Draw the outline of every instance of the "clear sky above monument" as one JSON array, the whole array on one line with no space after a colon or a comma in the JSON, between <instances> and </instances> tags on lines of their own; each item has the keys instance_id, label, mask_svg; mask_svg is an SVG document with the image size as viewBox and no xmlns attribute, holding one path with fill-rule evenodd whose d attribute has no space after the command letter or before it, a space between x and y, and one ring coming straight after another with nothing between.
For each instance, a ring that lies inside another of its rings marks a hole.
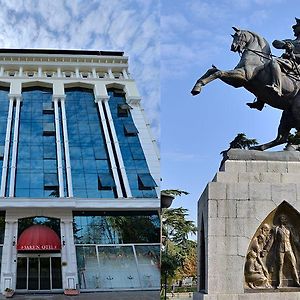
<instances>
[{"instance_id":1,"label":"clear sky above monument","mask_svg":"<svg viewBox=\"0 0 300 300\"><path fill-rule=\"evenodd\" d=\"M295 19L299 5L298 1L287 1L283 0L271 1L251 0L247 1L239 0L210 1L206 0L196 1L176 1L176 7L173 1L162 1L161 27L162 31L161 37L162 69L161 78L162 82L161 93L162 112L161 125L162 129L161 144L163 188L177 188L189 191L190 195L177 198L174 205L190 208L190 217L196 221L197 209L197 200L208 182L212 179L218 168L221 160L220 152L228 148L229 143L238 133L243 132L250 138L255 138L261 143L269 141L276 136L281 112L266 105L262 112L248 108L245 103L254 101L254 96L242 88L236 89L217 80L204 87L200 95L192 97L190 92L195 82L213 64L219 68L225 70L234 68L239 60L238 54L231 52L230 47L232 40L230 34L234 33L231 27L234 26L256 32L266 38L269 43L276 39L294 38L291 26L295 23ZM271 47L273 54L280 55L283 53Z\"/></svg>"}]
</instances>

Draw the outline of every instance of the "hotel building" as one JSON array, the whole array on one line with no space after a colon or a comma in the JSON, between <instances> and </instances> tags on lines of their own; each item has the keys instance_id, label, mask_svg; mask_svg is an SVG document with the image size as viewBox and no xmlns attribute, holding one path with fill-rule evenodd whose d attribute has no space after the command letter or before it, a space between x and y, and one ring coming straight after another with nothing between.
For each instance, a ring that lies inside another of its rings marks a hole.
<instances>
[{"instance_id":1,"label":"hotel building","mask_svg":"<svg viewBox=\"0 0 300 300\"><path fill-rule=\"evenodd\" d=\"M158 290L160 286L159 254L160 232L158 186L160 177L158 152L140 103L141 99L135 83L128 71L128 58L122 52L102 51L17 49L0 49L0 165L1 169L0 210L0 232L1 290L11 288L18 293L61 292L66 289L77 289L81 291L122 290Z\"/></svg>"}]
</instances>

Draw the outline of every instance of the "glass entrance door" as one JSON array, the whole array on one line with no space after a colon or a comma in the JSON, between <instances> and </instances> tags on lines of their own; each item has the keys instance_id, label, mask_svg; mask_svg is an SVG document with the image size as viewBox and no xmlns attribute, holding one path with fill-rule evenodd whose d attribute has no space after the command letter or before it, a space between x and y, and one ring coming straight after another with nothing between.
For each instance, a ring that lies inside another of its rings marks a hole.
<instances>
[{"instance_id":1,"label":"glass entrance door","mask_svg":"<svg viewBox=\"0 0 300 300\"><path fill-rule=\"evenodd\" d=\"M63 288L62 287L61 262L61 258L57 255L46 255L30 255L29 256L23 255L18 257L17 266L17 284L16 288L20 290L37 291L49 291Z\"/></svg>"}]
</instances>

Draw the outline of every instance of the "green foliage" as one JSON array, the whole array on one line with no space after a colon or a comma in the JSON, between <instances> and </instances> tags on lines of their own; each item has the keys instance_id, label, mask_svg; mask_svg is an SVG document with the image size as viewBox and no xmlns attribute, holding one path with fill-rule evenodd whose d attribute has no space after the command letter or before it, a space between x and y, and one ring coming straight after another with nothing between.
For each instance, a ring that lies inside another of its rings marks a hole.
<instances>
[{"instance_id":1,"label":"green foliage","mask_svg":"<svg viewBox=\"0 0 300 300\"><path fill-rule=\"evenodd\" d=\"M175 243L180 246L184 247L188 240L189 234L196 234L198 228L194 224L194 222L186 219L188 215L188 210L182 207L178 207L180 208L164 209L162 213L162 234L167 237Z\"/></svg>"},{"instance_id":2,"label":"green foliage","mask_svg":"<svg viewBox=\"0 0 300 300\"><path fill-rule=\"evenodd\" d=\"M256 139L248 139L244 133L238 133L236 137L230 142L229 147L228 149L221 152L221 154L225 154L228 150L233 149L248 149L252 146L257 145L258 143Z\"/></svg>"},{"instance_id":3,"label":"green foliage","mask_svg":"<svg viewBox=\"0 0 300 300\"><path fill-rule=\"evenodd\" d=\"M178 197L176 196L188 195L189 193L185 191L176 189L170 189L166 190L162 190L161 193L162 194L163 194L171 196Z\"/></svg>"},{"instance_id":4,"label":"green foliage","mask_svg":"<svg viewBox=\"0 0 300 300\"><path fill-rule=\"evenodd\" d=\"M121 238L122 243L133 243L137 236L140 241L147 242L159 242L160 230L159 217L141 216L119 216L118 218L114 217L112 218L108 218L110 224L119 234L120 240Z\"/></svg>"},{"instance_id":5,"label":"green foliage","mask_svg":"<svg viewBox=\"0 0 300 300\"><path fill-rule=\"evenodd\" d=\"M288 141L287 139L288 144L293 145L300 145L300 132L298 131L294 132L296 133L290 133L288 137Z\"/></svg>"},{"instance_id":6,"label":"green foliage","mask_svg":"<svg viewBox=\"0 0 300 300\"><path fill-rule=\"evenodd\" d=\"M190 234L196 234L197 229L193 221L187 220L188 210L180 206L179 208L163 209L162 214L162 233L165 238L165 241L163 241L162 258L161 272L162 276L162 282L165 282L165 275L169 279L180 276L185 277L187 273L190 276L196 276L196 260L195 256L190 254L195 253L196 243L188 238ZM193 264L189 259L193 260ZM192 271L193 275L190 275Z\"/></svg>"}]
</instances>

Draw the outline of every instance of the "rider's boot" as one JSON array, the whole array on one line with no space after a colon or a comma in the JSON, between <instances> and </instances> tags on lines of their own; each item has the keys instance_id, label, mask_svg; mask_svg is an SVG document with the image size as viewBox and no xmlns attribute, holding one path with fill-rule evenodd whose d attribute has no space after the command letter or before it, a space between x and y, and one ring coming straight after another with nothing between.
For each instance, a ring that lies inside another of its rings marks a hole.
<instances>
[{"instance_id":1,"label":"rider's boot","mask_svg":"<svg viewBox=\"0 0 300 300\"><path fill-rule=\"evenodd\" d=\"M265 103L263 101L259 101L260 100L250 103L245 103L252 109L256 109L260 111L263 109Z\"/></svg>"}]
</instances>

